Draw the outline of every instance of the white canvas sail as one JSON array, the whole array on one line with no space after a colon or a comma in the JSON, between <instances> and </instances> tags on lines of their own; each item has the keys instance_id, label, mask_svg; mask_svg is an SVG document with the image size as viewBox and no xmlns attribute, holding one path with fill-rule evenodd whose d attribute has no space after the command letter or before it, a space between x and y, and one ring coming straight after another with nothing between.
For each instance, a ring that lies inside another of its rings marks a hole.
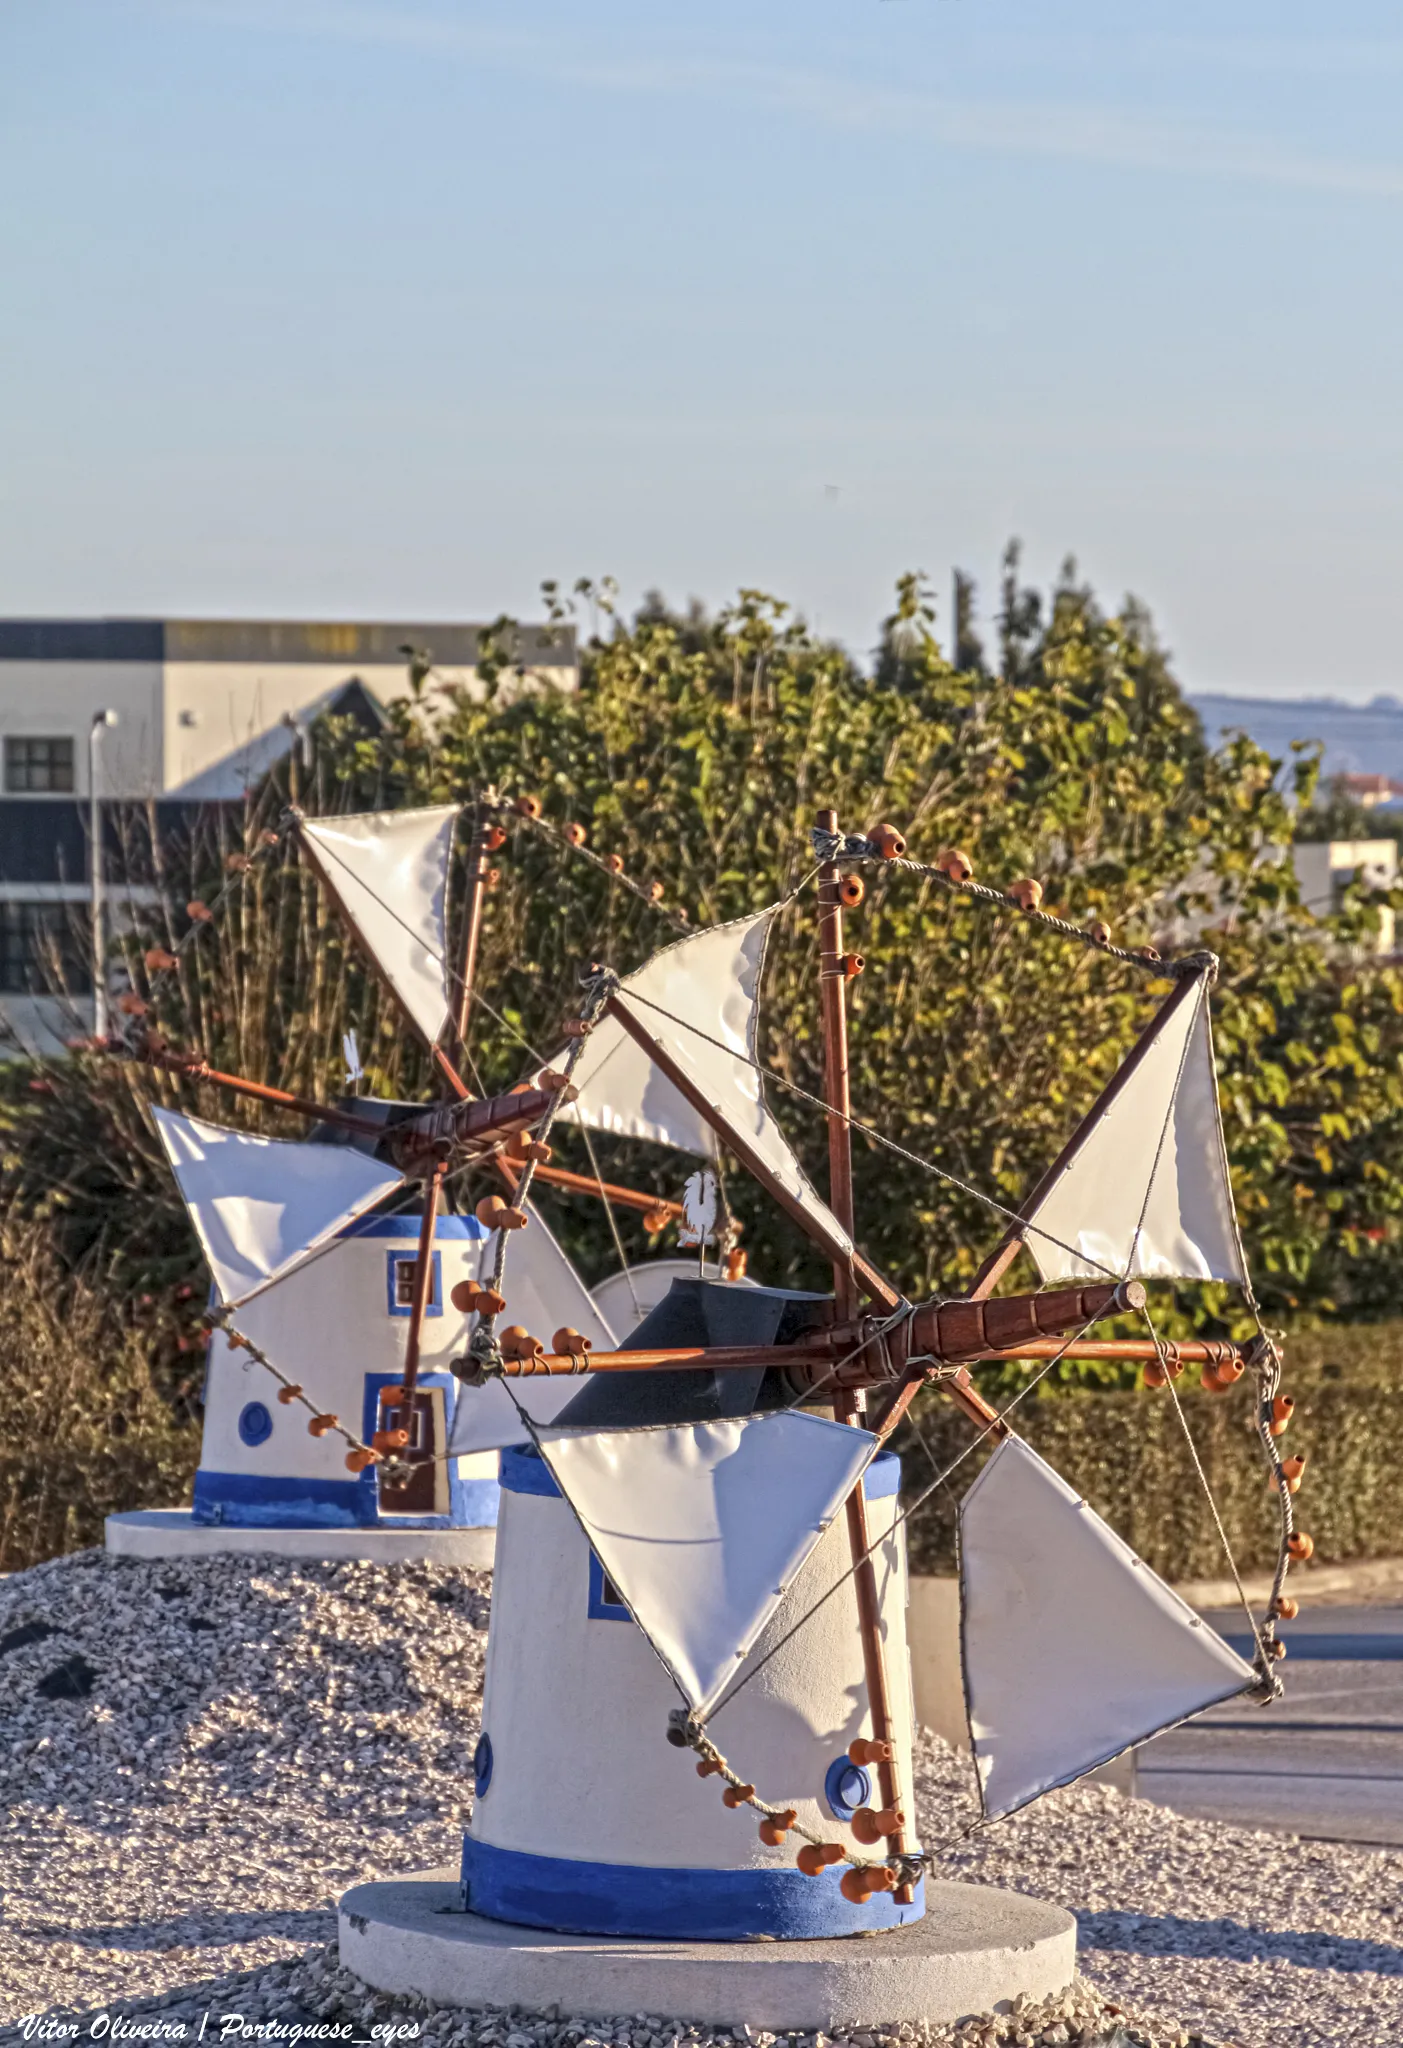
<instances>
[{"instance_id":1,"label":"white canvas sail","mask_svg":"<svg viewBox=\"0 0 1403 2048\"><path fill-rule=\"evenodd\" d=\"M210 1267L216 1288L225 1306L236 1307L276 1281L337 1232L402 1184L404 1176L351 1148L261 1138L153 1107L154 1122Z\"/></svg>"},{"instance_id":2,"label":"white canvas sail","mask_svg":"<svg viewBox=\"0 0 1403 2048\"><path fill-rule=\"evenodd\" d=\"M1254 1672L1021 1439L1002 1442L963 1500L960 1516L960 1564L964 1676L972 1745L986 1816L1003 1816L1056 1786L1066 1784L1144 1739L1256 1684Z\"/></svg>"},{"instance_id":3,"label":"white canvas sail","mask_svg":"<svg viewBox=\"0 0 1403 2048\"><path fill-rule=\"evenodd\" d=\"M446 909L447 878L458 808L445 807L302 821L299 830L309 855L371 957L428 1043L435 1044L448 1020L451 1001L447 972Z\"/></svg>"},{"instance_id":4,"label":"white canvas sail","mask_svg":"<svg viewBox=\"0 0 1403 2048\"><path fill-rule=\"evenodd\" d=\"M715 1158L717 1141L711 1127L614 1018L606 1017L595 1026L571 1075L579 1096L566 1110L566 1117L597 1131L659 1143L707 1158ZM697 943L691 938L665 950L621 984L625 991L636 985L656 1002L666 1002L665 985L673 992L674 975L659 971L672 954Z\"/></svg>"},{"instance_id":5,"label":"white canvas sail","mask_svg":"<svg viewBox=\"0 0 1403 2048\"><path fill-rule=\"evenodd\" d=\"M599 1350L618 1348L615 1332L535 1208L528 1203L529 1227L513 1236L502 1282L507 1306L498 1319L499 1326L521 1324L548 1345L556 1329L573 1326ZM449 1450L460 1455L522 1444L530 1440L512 1397L536 1423L552 1422L585 1383L571 1376L513 1379L510 1392L496 1379L479 1388L459 1387ZM494 1232L482 1242L479 1273L486 1274L493 1265L497 1238Z\"/></svg>"},{"instance_id":6,"label":"white canvas sail","mask_svg":"<svg viewBox=\"0 0 1403 2048\"><path fill-rule=\"evenodd\" d=\"M1045 1281L1125 1277L1247 1281L1231 1191L1217 1095L1206 982L1199 981L1186 996L1172 998L1130 1057L1135 1065L1086 1119L1080 1140L1056 1178L1027 1215L1026 1240Z\"/></svg>"},{"instance_id":7,"label":"white canvas sail","mask_svg":"<svg viewBox=\"0 0 1403 2048\"><path fill-rule=\"evenodd\" d=\"M797 1205L821 1220L831 1239L851 1252L852 1240L817 1193L767 1107L756 1066L759 991L766 942L774 907L750 917L710 928L667 947L620 984L620 1000L751 1149ZM592 1128L656 1141L708 1157L714 1156L717 1138L701 1114L614 1018L606 1017L591 1034L571 1076L580 1094L574 1110Z\"/></svg>"},{"instance_id":8,"label":"white canvas sail","mask_svg":"<svg viewBox=\"0 0 1403 2048\"><path fill-rule=\"evenodd\" d=\"M706 1714L718 1700L879 1445L872 1434L810 1414L783 1412L689 1425L614 1431L542 1431L542 1454L582 1525L605 1572L694 1709Z\"/></svg>"}]
</instances>

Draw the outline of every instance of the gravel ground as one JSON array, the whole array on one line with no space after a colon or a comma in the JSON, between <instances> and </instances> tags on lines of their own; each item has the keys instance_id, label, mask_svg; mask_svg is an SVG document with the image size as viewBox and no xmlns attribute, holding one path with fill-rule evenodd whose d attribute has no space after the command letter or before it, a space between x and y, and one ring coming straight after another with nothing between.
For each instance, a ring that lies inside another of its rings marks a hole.
<instances>
[{"instance_id":1,"label":"gravel ground","mask_svg":"<svg viewBox=\"0 0 1403 2048\"><path fill-rule=\"evenodd\" d=\"M0 2023L38 2012L71 2019L99 2008L163 2015L175 2040L206 2011L345 2017L357 2031L405 2012L404 2002L379 1999L335 1969L333 1898L353 1881L453 1861L470 1802L468 1763L476 1737L490 1580L436 1566L318 1565L240 1557L141 1564L88 1551L0 1581ZM1403 1854L1308 1842L1191 1819L1094 1785L1059 1794L949 1851L944 1871L1051 1897L1078 1913L1085 1983L1065 2010L1032 2011L960 2030L962 2043L1113 2040L1259 2048L1398 2048L1403 2042ZM575 2024L419 2011L413 2021L431 2047L689 2048L712 2038L664 2017ZM922 1740L916 1795L927 1842L953 1837L973 1809L969 1764L934 1738ZM853 2035L857 2048L888 2037Z\"/></svg>"}]
</instances>

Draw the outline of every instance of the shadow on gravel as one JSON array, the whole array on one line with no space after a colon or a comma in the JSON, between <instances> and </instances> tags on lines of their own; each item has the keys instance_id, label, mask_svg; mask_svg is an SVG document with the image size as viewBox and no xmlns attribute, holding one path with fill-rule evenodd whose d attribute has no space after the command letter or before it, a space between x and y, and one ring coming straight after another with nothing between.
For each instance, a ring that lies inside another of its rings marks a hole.
<instances>
[{"instance_id":1,"label":"shadow on gravel","mask_svg":"<svg viewBox=\"0 0 1403 2048\"><path fill-rule=\"evenodd\" d=\"M1214 1960L1285 1962L1304 1969L1403 1977L1403 1947L1385 1943L1323 1933L1267 1931L1244 1926L1230 1919L1194 1920L1172 1915L1154 1916L1108 1911L1077 1913L1079 1948Z\"/></svg>"},{"instance_id":2,"label":"shadow on gravel","mask_svg":"<svg viewBox=\"0 0 1403 2048\"><path fill-rule=\"evenodd\" d=\"M286 1936L306 1942L334 1939L337 1916L332 1908L274 1910L262 1913L233 1911L167 1918L125 1925L100 1923L81 1926L61 1926L48 1922L27 1926L11 1921L7 1931L32 1938L58 1938L91 1949L160 1952L181 1949L201 1950L239 1943L270 1935Z\"/></svg>"}]
</instances>

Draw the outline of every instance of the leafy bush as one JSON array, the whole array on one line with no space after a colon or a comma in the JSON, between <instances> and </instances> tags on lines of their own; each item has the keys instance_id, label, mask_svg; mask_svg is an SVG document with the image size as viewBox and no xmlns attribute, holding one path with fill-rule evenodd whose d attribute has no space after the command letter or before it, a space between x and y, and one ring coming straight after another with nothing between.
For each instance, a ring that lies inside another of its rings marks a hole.
<instances>
[{"instance_id":1,"label":"leafy bush","mask_svg":"<svg viewBox=\"0 0 1403 2048\"><path fill-rule=\"evenodd\" d=\"M1387 1314L1399 1299L1403 1204L1403 976L1361 950L1376 910L1358 901L1325 926L1301 909L1287 852L1293 824L1276 763L1244 737L1210 748L1139 606L1109 616L1069 571L1046 603L1019 585L1013 564L1002 596L998 674L984 667L966 603L959 671L942 657L922 580L903 578L870 677L775 600L749 590L716 619L649 602L630 624L606 611L575 694L520 688L506 621L485 666L485 701L415 663L416 692L374 737L346 721L322 726L308 758L278 771L241 815L225 810L172 837L153 819L128 821L131 873L161 884L160 914L124 941L130 981L173 1046L201 1050L214 1066L312 1095L338 1092L342 1032L354 1026L374 1091L416 1097L430 1088L429 1067L278 829L290 794L314 812L536 792L555 828L575 820L638 881L661 883L664 908L707 924L789 897L769 959L764 1059L784 1081L821 1089L810 825L831 804L851 831L894 820L919 860L961 845L981 878L1002 884L1031 873L1065 917L1104 920L1132 946L1171 932L1221 954L1215 1024L1234 1186L1266 1315L1292 1326ZM1094 951L981 909L906 871L882 869L847 930L867 969L851 988L853 1106L877 1131L1013 1208L1104 1083L1169 986ZM216 1119L291 1134L296 1124L200 1085L84 1054L0 1074L0 1219L12 1232L41 1227L57 1275L105 1302L115 1344L136 1332L177 1421L191 1400L202 1264L142 1110L153 1096ZM509 1086L554 1046L591 959L629 970L674 933L658 911L537 825L516 821L487 907L470 1050L472 1076L484 1090ZM945 1181L859 1136L854 1175L863 1248L910 1294L957 1293L1000 1231L1001 1219ZM823 1265L742 1177L727 1178L757 1278L822 1286ZM595 1204L559 1200L551 1215L588 1278L616 1263L609 1222ZM1202 1288L1161 1304L1162 1328L1243 1332L1248 1323L1227 1290ZM609 1176L675 1195L680 1164L634 1145L596 1141ZM820 1186L826 1171L822 1117L772 1084L772 1104ZM1148 1442L1166 1473L1176 1454L1139 1401L1125 1405L1125 1447ZM1154 1498L1137 1450L1121 1513ZM631 1259L651 1248L636 1213L615 1217ZM1040 1398L1035 1428L1087 1433ZM173 972L146 966L152 945L178 956ZM1308 799L1315 766L1303 757L1291 772ZM483 1191L470 1177L453 1188L461 1204Z\"/></svg>"},{"instance_id":2,"label":"leafy bush","mask_svg":"<svg viewBox=\"0 0 1403 2048\"><path fill-rule=\"evenodd\" d=\"M110 1297L83 1279L62 1272L44 1228L8 1230L0 1244L6 1282L0 1298L0 1572L18 1571L53 1554L101 1541L104 1515L121 1509L175 1503L186 1496L198 1453L198 1430L187 1411L183 1417L155 1385L148 1358L153 1305L130 1304L127 1315L114 1315Z\"/></svg>"}]
</instances>

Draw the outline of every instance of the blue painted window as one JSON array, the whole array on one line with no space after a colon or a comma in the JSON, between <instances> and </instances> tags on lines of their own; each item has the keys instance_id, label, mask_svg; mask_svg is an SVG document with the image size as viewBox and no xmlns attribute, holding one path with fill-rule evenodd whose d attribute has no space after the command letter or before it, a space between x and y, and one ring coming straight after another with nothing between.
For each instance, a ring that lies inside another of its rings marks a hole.
<instances>
[{"instance_id":1,"label":"blue painted window","mask_svg":"<svg viewBox=\"0 0 1403 2048\"><path fill-rule=\"evenodd\" d=\"M486 1794L490 1784L493 1767L493 1751L490 1738L485 1731L480 1736L473 1758L473 1771L476 1796L480 1798Z\"/></svg>"},{"instance_id":2,"label":"blue painted window","mask_svg":"<svg viewBox=\"0 0 1403 2048\"><path fill-rule=\"evenodd\" d=\"M387 1254L387 1311L392 1316L408 1317L411 1313L417 1264L417 1250L412 1252L393 1251ZM426 1312L428 1316L442 1316L441 1253L436 1249L432 1254L432 1268L430 1292Z\"/></svg>"},{"instance_id":3,"label":"blue painted window","mask_svg":"<svg viewBox=\"0 0 1403 2048\"><path fill-rule=\"evenodd\" d=\"M266 1405L259 1401L250 1401L242 1409L238 1419L238 1433L243 1443L250 1447L256 1447L264 1443L272 1435L273 1419Z\"/></svg>"},{"instance_id":4,"label":"blue painted window","mask_svg":"<svg viewBox=\"0 0 1403 2048\"><path fill-rule=\"evenodd\" d=\"M826 1801L835 1818L846 1824L857 1809L870 1803L872 1787L870 1776L864 1767L853 1764L845 1753L833 1761L825 1777L824 1791Z\"/></svg>"},{"instance_id":5,"label":"blue painted window","mask_svg":"<svg viewBox=\"0 0 1403 2048\"><path fill-rule=\"evenodd\" d=\"M631 1616L592 1550L589 1555L589 1578L588 1619L602 1619L631 1620Z\"/></svg>"}]
</instances>

